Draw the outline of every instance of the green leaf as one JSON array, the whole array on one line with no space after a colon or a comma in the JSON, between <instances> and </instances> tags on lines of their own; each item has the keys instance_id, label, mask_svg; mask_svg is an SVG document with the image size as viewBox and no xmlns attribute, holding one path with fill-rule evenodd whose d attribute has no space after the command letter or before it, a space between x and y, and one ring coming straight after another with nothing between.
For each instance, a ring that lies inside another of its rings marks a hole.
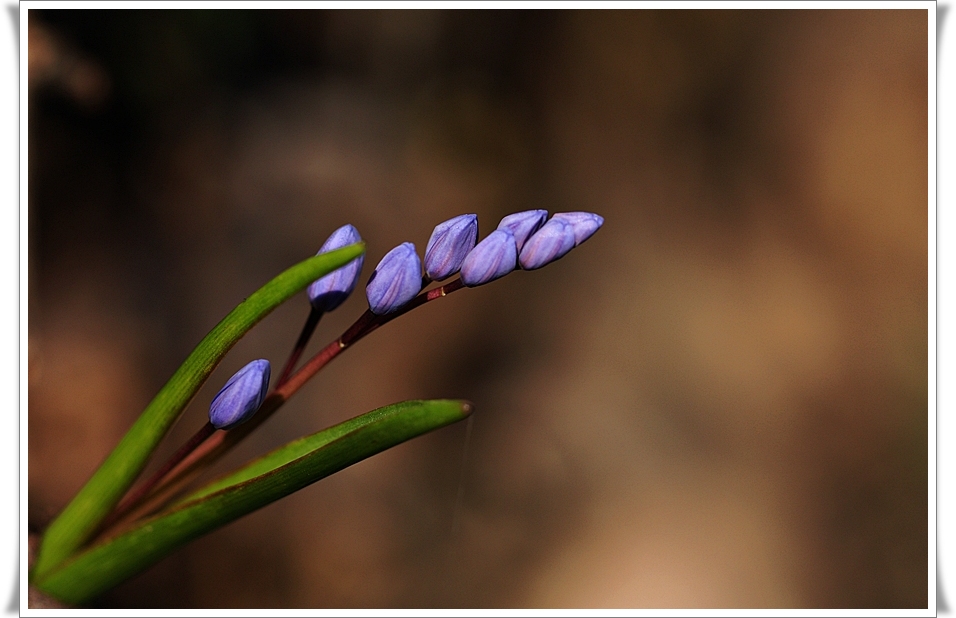
<instances>
[{"instance_id":1,"label":"green leaf","mask_svg":"<svg viewBox=\"0 0 956 618\"><path fill-rule=\"evenodd\" d=\"M416 436L466 418L473 411L470 403L451 400L405 402L381 408L291 443L253 462L236 472L214 482L168 510L142 522L128 532L93 547L62 565L36 584L40 590L72 605L84 603L151 565L185 543L311 484L339 470Z\"/></svg>"},{"instance_id":2,"label":"green leaf","mask_svg":"<svg viewBox=\"0 0 956 618\"><path fill-rule=\"evenodd\" d=\"M109 456L86 484L48 528L42 540L31 579L40 579L75 552L92 535L99 524L125 493L142 470L155 448L226 353L241 337L272 310L315 280L346 264L364 252L364 243L357 243L334 251L311 257L288 269L263 286L240 304L209 332L159 392Z\"/></svg>"}]
</instances>

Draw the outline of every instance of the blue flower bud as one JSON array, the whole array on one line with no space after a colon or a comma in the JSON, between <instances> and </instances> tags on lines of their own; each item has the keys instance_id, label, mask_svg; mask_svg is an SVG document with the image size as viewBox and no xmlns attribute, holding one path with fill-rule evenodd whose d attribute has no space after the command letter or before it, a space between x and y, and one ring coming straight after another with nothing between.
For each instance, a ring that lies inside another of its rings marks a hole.
<instances>
[{"instance_id":1,"label":"blue flower bud","mask_svg":"<svg viewBox=\"0 0 956 618\"><path fill-rule=\"evenodd\" d=\"M321 311L331 311L343 303L355 287L365 261L365 256L361 255L344 266L333 271L309 285L307 292L312 306ZM320 255L359 242L362 238L353 226L347 224L334 231L316 255Z\"/></svg>"},{"instance_id":2,"label":"blue flower bud","mask_svg":"<svg viewBox=\"0 0 956 618\"><path fill-rule=\"evenodd\" d=\"M311 303L315 309L326 312L330 312L339 306L354 290L364 263L364 253L347 264L315 281L306 290ZM320 249L317 255L329 252L360 241L361 237L354 226L347 224L337 229L325 242Z\"/></svg>"},{"instance_id":3,"label":"blue flower bud","mask_svg":"<svg viewBox=\"0 0 956 618\"><path fill-rule=\"evenodd\" d=\"M230 378L225 385L213 399L210 406L209 415L210 423L218 429L228 429L244 422L253 416L263 402L268 389L271 369L269 361L264 359L251 361Z\"/></svg>"},{"instance_id":4,"label":"blue flower bud","mask_svg":"<svg viewBox=\"0 0 956 618\"><path fill-rule=\"evenodd\" d=\"M564 221L571 226L574 232L575 240L575 246L580 245L598 230L603 224L604 218L594 213L586 212L567 212L563 213L555 213L552 218Z\"/></svg>"},{"instance_id":5,"label":"blue flower bud","mask_svg":"<svg viewBox=\"0 0 956 618\"><path fill-rule=\"evenodd\" d=\"M366 292L371 311L378 315L394 312L407 303L419 293L422 284L421 263L413 243L405 242L392 250L384 256L372 274L367 285Z\"/></svg>"},{"instance_id":6,"label":"blue flower bud","mask_svg":"<svg viewBox=\"0 0 956 618\"><path fill-rule=\"evenodd\" d=\"M529 237L543 226L547 218L548 214L547 210L530 210L509 215L503 218L496 229L510 231L513 235L515 239L517 251L520 253L525 243Z\"/></svg>"},{"instance_id":7,"label":"blue flower bud","mask_svg":"<svg viewBox=\"0 0 956 618\"><path fill-rule=\"evenodd\" d=\"M510 273L516 266L517 249L514 235L510 231L498 229L494 231L479 243L465 258L461 267L461 280L467 287L473 287L487 283Z\"/></svg>"},{"instance_id":8,"label":"blue flower bud","mask_svg":"<svg viewBox=\"0 0 956 618\"><path fill-rule=\"evenodd\" d=\"M425 272L428 277L434 281L440 281L458 272L465 257L475 247L478 231L478 223L476 214L459 215L435 227L426 247L424 262Z\"/></svg>"},{"instance_id":9,"label":"blue flower bud","mask_svg":"<svg viewBox=\"0 0 956 618\"><path fill-rule=\"evenodd\" d=\"M540 268L564 255L575 246L575 236L573 227L561 219L552 218L527 241L519 256L519 263L524 270L531 270Z\"/></svg>"}]
</instances>

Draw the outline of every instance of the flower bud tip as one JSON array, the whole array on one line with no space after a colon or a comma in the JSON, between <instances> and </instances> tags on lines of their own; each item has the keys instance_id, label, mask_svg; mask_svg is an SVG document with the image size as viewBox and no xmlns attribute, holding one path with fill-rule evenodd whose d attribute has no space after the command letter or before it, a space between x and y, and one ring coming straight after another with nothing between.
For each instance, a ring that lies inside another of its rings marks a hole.
<instances>
[{"instance_id":1,"label":"flower bud tip","mask_svg":"<svg viewBox=\"0 0 956 618\"><path fill-rule=\"evenodd\" d=\"M532 235L544 225L548 215L548 210L529 210L511 214L504 217L499 223L497 229L502 230L506 230L512 233L515 239L517 251L520 253L526 241Z\"/></svg>"},{"instance_id":2,"label":"flower bud tip","mask_svg":"<svg viewBox=\"0 0 956 618\"><path fill-rule=\"evenodd\" d=\"M354 289L356 285L364 263L364 253L343 266L313 282L306 290L311 303L315 309L325 312L332 311L344 302ZM335 231L325 242L320 249L317 255L329 252L361 241L361 237L354 226L346 224Z\"/></svg>"},{"instance_id":3,"label":"flower bud tip","mask_svg":"<svg viewBox=\"0 0 956 618\"><path fill-rule=\"evenodd\" d=\"M232 376L212 400L209 412L210 423L218 429L228 429L246 421L254 415L261 405L268 390L271 368L269 360L259 359L250 362Z\"/></svg>"},{"instance_id":4,"label":"flower bud tip","mask_svg":"<svg viewBox=\"0 0 956 618\"><path fill-rule=\"evenodd\" d=\"M573 227L561 219L553 218L528 240L520 254L518 260L522 268L526 270L534 270L560 258L575 246L575 237Z\"/></svg>"},{"instance_id":5,"label":"flower bud tip","mask_svg":"<svg viewBox=\"0 0 956 618\"><path fill-rule=\"evenodd\" d=\"M413 243L405 242L393 249L382 258L369 280L366 290L367 297L371 311L378 316L396 311L406 304L418 294L422 285L421 263Z\"/></svg>"},{"instance_id":6,"label":"flower bud tip","mask_svg":"<svg viewBox=\"0 0 956 618\"><path fill-rule=\"evenodd\" d=\"M552 219L556 219L561 220L570 225L574 233L575 239L575 246L578 246L595 233L604 224L604 218L594 213L586 212L566 212L553 214Z\"/></svg>"},{"instance_id":7,"label":"flower bud tip","mask_svg":"<svg viewBox=\"0 0 956 618\"><path fill-rule=\"evenodd\" d=\"M426 275L433 281L440 281L458 272L465 257L475 246L478 233L477 214L468 214L455 217L444 222L435 227L426 247L424 265Z\"/></svg>"},{"instance_id":8,"label":"flower bud tip","mask_svg":"<svg viewBox=\"0 0 956 618\"><path fill-rule=\"evenodd\" d=\"M509 273L515 269L517 260L517 249L514 235L508 230L499 229L494 231L479 243L465 258L461 267L461 280L467 287L473 287L484 284L499 278Z\"/></svg>"}]
</instances>

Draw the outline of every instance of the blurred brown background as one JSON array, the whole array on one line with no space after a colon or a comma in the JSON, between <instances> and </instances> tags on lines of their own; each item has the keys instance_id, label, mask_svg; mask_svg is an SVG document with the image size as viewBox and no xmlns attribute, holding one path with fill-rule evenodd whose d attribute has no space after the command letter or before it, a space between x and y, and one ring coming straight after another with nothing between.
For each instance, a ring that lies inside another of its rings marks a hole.
<instances>
[{"instance_id":1,"label":"blurred brown background","mask_svg":"<svg viewBox=\"0 0 956 618\"><path fill-rule=\"evenodd\" d=\"M101 11L31 10L29 25L29 487L31 527L42 528L79 488L196 343L239 301L284 268L313 254L335 227L352 222L369 244L361 286L349 301L322 321L313 349L335 337L365 309L363 282L385 252L406 240L423 249L434 224L473 211L486 235L506 213L532 208L594 211L607 218L603 230L559 262L451 296L379 330L323 372L223 465L232 466L306 433L397 400L440 397L466 398L477 404L471 427L460 423L373 457L196 542L100 599L108 607L927 607L927 87L928 32L926 11ZM209 400L228 376L253 357L282 364L309 309L304 294L275 311L232 350L163 445L166 455L204 422Z\"/></svg>"}]
</instances>

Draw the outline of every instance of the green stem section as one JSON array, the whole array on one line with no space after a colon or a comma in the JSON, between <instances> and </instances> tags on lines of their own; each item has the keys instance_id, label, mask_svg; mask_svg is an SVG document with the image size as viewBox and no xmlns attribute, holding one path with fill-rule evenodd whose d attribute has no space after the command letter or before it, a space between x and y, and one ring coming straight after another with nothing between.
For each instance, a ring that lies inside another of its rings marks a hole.
<instances>
[{"instance_id":1,"label":"green stem section","mask_svg":"<svg viewBox=\"0 0 956 618\"><path fill-rule=\"evenodd\" d=\"M281 407L287 400L321 369L346 349L384 324L424 304L445 296L464 287L460 279L456 279L451 282L423 293L394 313L383 315L377 315L368 310L341 336L327 345L291 376L277 385L250 420L226 432L218 432L207 439L162 478L151 484L152 492L138 496L138 501L151 500L158 495L167 497L181 488L183 479L194 479L197 471L207 467L217 460L256 429ZM165 498L153 506L158 509ZM166 491L173 486L174 492Z\"/></svg>"},{"instance_id":2,"label":"green stem section","mask_svg":"<svg viewBox=\"0 0 956 618\"><path fill-rule=\"evenodd\" d=\"M241 303L204 338L147 407L125 436L92 477L48 528L41 543L31 579L40 580L71 555L87 540L139 475L155 448L226 353L246 332L276 307L318 278L346 264L364 252L364 243L357 243L338 250L312 257L284 271Z\"/></svg>"},{"instance_id":3,"label":"green stem section","mask_svg":"<svg viewBox=\"0 0 956 618\"><path fill-rule=\"evenodd\" d=\"M404 402L373 411L282 447L202 489L168 511L142 522L132 529L85 551L36 582L38 589L74 606L84 603L151 565L185 543L311 484L333 473L409 439L468 417L472 411L472 405L462 401L439 400Z\"/></svg>"}]
</instances>

